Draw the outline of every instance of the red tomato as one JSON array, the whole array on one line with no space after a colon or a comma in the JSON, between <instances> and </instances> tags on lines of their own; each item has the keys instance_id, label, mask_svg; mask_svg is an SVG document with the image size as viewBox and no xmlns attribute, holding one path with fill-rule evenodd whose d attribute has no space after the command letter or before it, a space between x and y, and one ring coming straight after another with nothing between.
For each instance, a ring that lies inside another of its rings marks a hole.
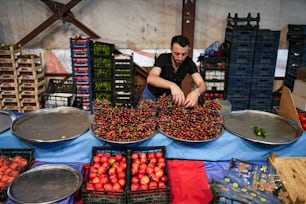
<instances>
[{"instance_id":1,"label":"red tomato","mask_svg":"<svg viewBox=\"0 0 306 204\"><path fill-rule=\"evenodd\" d=\"M304 123L303 122L302 127L306 132L306 123Z\"/></svg>"},{"instance_id":2,"label":"red tomato","mask_svg":"<svg viewBox=\"0 0 306 204\"><path fill-rule=\"evenodd\" d=\"M301 123L306 123L306 117L301 117L300 119Z\"/></svg>"}]
</instances>

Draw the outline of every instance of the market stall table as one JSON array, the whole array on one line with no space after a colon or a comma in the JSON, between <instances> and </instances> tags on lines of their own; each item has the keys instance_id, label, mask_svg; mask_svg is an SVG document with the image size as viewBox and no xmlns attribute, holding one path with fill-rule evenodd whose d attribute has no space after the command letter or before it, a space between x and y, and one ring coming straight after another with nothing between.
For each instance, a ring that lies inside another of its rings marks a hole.
<instances>
[{"instance_id":1,"label":"market stall table","mask_svg":"<svg viewBox=\"0 0 306 204\"><path fill-rule=\"evenodd\" d=\"M136 145L143 146L166 146L167 150L167 154L166 157L172 161L183 161L190 160L190 162L197 160L204 161L203 170L206 179L212 175L212 171L218 171L218 163L236 158L247 161L266 161L270 154L274 152L279 156L297 156L306 157L306 149L304 148L306 144L306 132L304 131L301 137L289 144L279 145L271 145L252 142L235 135L225 129L222 135L214 140L201 143L189 143L175 140L166 136L162 133L158 132L152 137L145 141ZM62 162L74 162L89 163L91 158L92 148L94 146L111 146L112 144L103 141L99 139L89 130L80 136L79 137L61 142L47 143L29 143L13 135L11 131L8 130L0 134L0 148L35 148L35 159L39 161L59 163ZM220 165L220 172L222 172L222 168L226 167L226 165ZM177 166L177 163L173 163L173 166Z\"/></svg>"},{"instance_id":2,"label":"market stall table","mask_svg":"<svg viewBox=\"0 0 306 204\"><path fill-rule=\"evenodd\" d=\"M151 138L138 145L143 146L167 146L167 159L176 159L218 161L227 161L233 158L237 158L248 161L253 160L266 160L271 153L274 152L279 156L306 156L306 132L304 131L302 136L299 139L292 143L283 145L270 145L257 143L245 140L225 130L221 136L215 140L207 142L193 144L177 141L170 138L159 132L158 132ZM90 130L86 132L79 137L71 140L53 143L28 143L13 135L10 130L8 130L0 134L0 148L34 148L37 160L49 162L80 162L87 163L90 161L92 146L111 146L111 144L102 141L95 137Z\"/></svg>"}]
</instances>

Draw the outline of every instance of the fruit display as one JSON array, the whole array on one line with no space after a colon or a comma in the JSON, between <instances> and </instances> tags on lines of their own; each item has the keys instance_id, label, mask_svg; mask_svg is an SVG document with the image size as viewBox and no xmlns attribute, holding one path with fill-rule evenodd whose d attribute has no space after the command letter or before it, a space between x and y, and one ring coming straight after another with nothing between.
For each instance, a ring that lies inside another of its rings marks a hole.
<instances>
[{"instance_id":1,"label":"fruit display","mask_svg":"<svg viewBox=\"0 0 306 204\"><path fill-rule=\"evenodd\" d=\"M221 135L223 130L221 114L222 106L218 101L212 100L206 100L202 105L198 105L192 108L177 107L176 105L172 104L172 100L168 97L161 97L157 102L160 109L158 119L159 130L168 136L175 139L183 141L194 142L199 142L211 140Z\"/></svg>"},{"instance_id":2,"label":"fruit display","mask_svg":"<svg viewBox=\"0 0 306 204\"><path fill-rule=\"evenodd\" d=\"M126 198L125 193L127 173L127 158L126 151L122 149L123 150L110 147L93 147L93 152L90 164L87 169L83 188L82 193L84 201L88 203L125 203Z\"/></svg>"},{"instance_id":3,"label":"fruit display","mask_svg":"<svg viewBox=\"0 0 306 204\"><path fill-rule=\"evenodd\" d=\"M0 149L0 202L6 200L7 198L7 192L6 192L8 187L14 179L22 173L30 168L34 161L34 150L32 149L20 149L8 148L6 149Z\"/></svg>"},{"instance_id":4,"label":"fruit display","mask_svg":"<svg viewBox=\"0 0 306 204\"><path fill-rule=\"evenodd\" d=\"M0 183L0 190L2 190L12 182L19 174L25 170L28 164L28 163L27 159L26 159L21 156L15 156L12 158L10 158L4 155L1 155L0 158L0 178L1 176Z\"/></svg>"},{"instance_id":5,"label":"fruit display","mask_svg":"<svg viewBox=\"0 0 306 204\"><path fill-rule=\"evenodd\" d=\"M95 100L94 105L93 130L96 137L105 141L109 141L115 143L127 143L140 141L148 138L153 136L157 126L155 120L156 114L155 103L151 101L144 102L136 108L121 106L123 107L113 107L108 100Z\"/></svg>"},{"instance_id":6,"label":"fruit display","mask_svg":"<svg viewBox=\"0 0 306 204\"><path fill-rule=\"evenodd\" d=\"M103 146L97 146L92 149L91 163L84 168L84 181L81 190L84 203L134 203L170 203L170 182L168 178L168 172L166 156L166 146L140 147L127 148Z\"/></svg>"},{"instance_id":7,"label":"fruit display","mask_svg":"<svg viewBox=\"0 0 306 204\"><path fill-rule=\"evenodd\" d=\"M128 181L129 183L127 195L127 203L164 203L170 203L170 183L168 174L167 161L165 156L166 150L164 146L157 146L153 147L141 147L133 148L130 155L131 160L130 171Z\"/></svg>"},{"instance_id":8,"label":"fruit display","mask_svg":"<svg viewBox=\"0 0 306 204\"><path fill-rule=\"evenodd\" d=\"M306 132L306 112L301 112L303 113L299 113L299 119L301 123L301 125L304 131L305 130Z\"/></svg>"}]
</instances>

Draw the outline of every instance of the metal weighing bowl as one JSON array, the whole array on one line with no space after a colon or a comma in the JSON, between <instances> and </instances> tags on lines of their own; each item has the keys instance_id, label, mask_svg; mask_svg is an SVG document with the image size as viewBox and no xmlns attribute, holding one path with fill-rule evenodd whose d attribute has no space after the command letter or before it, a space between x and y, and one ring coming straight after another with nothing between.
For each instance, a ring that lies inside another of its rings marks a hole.
<instances>
[{"instance_id":1,"label":"metal weighing bowl","mask_svg":"<svg viewBox=\"0 0 306 204\"><path fill-rule=\"evenodd\" d=\"M58 107L56 108L51 108L41 109L23 114L23 115L13 121L11 128L11 132L18 137L28 142L37 143L47 143L63 141L73 139L78 137L84 133L89 130L91 122L89 118L88 113L83 110L77 108L71 107Z\"/></svg>"},{"instance_id":2,"label":"metal weighing bowl","mask_svg":"<svg viewBox=\"0 0 306 204\"><path fill-rule=\"evenodd\" d=\"M95 132L94 127L93 129L93 124L92 124L90 129L93 135L98 139L104 142L106 142L112 145L119 146L137 145L138 145L144 142L153 137L156 133L156 131L153 131L155 132L151 134L153 135L148 136L148 137L137 140L129 141L120 141L110 140L96 135Z\"/></svg>"},{"instance_id":3,"label":"metal weighing bowl","mask_svg":"<svg viewBox=\"0 0 306 204\"><path fill-rule=\"evenodd\" d=\"M12 112L0 110L0 133L1 133L5 131L10 129L12 123L16 118L15 114L12 113Z\"/></svg>"},{"instance_id":4,"label":"metal weighing bowl","mask_svg":"<svg viewBox=\"0 0 306 204\"><path fill-rule=\"evenodd\" d=\"M9 198L13 201L17 203L28 204L46 204L53 203L62 199L67 198L77 191L80 187L83 181L81 173L75 169L67 165L57 164L45 164L33 168L23 173L16 177L8 188L7 193Z\"/></svg>"},{"instance_id":5,"label":"metal weighing bowl","mask_svg":"<svg viewBox=\"0 0 306 204\"><path fill-rule=\"evenodd\" d=\"M244 110L240 111L234 111L224 116L223 121L225 128L234 134L243 138L250 141L264 144L275 145L287 144L291 143L295 141L303 134L303 130L293 123L287 119L279 115L267 112L255 110ZM260 127L265 129L267 133L267 137L256 136L254 129L255 126Z\"/></svg>"},{"instance_id":6,"label":"metal weighing bowl","mask_svg":"<svg viewBox=\"0 0 306 204\"><path fill-rule=\"evenodd\" d=\"M221 136L221 134L222 136L224 132L224 128L222 125L220 133L214 137L209 139L203 140L205 139L201 140L190 140L178 138L177 137L165 134L163 131L160 131L161 133L174 140L186 143L195 144L201 143L208 142L215 140Z\"/></svg>"}]
</instances>

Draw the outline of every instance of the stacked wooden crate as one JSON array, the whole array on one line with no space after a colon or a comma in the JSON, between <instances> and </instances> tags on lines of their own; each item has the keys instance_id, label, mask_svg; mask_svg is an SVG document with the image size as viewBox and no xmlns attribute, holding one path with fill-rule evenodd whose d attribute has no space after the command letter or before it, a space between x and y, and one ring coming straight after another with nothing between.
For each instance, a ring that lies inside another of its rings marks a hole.
<instances>
[{"instance_id":1,"label":"stacked wooden crate","mask_svg":"<svg viewBox=\"0 0 306 204\"><path fill-rule=\"evenodd\" d=\"M11 110L20 112L21 110L20 97L18 85L18 74L16 64L17 57L21 55L21 51L19 48L12 46L1 46L0 49L0 100L1 100L0 104L0 108L4 110Z\"/></svg>"},{"instance_id":2,"label":"stacked wooden crate","mask_svg":"<svg viewBox=\"0 0 306 204\"><path fill-rule=\"evenodd\" d=\"M17 67L19 87L20 96L21 102L22 112L32 111L35 110L40 109L41 105L41 95L45 90L44 70L42 66L41 60L41 56L35 55L20 55L17 60Z\"/></svg>"},{"instance_id":3,"label":"stacked wooden crate","mask_svg":"<svg viewBox=\"0 0 306 204\"><path fill-rule=\"evenodd\" d=\"M44 70L42 66L41 60L41 56L35 55L34 54L28 55L23 55L20 47L12 46L2 46L0 49L0 83L1 81L0 90L0 96L1 102L0 109L21 112L25 112L40 109L40 95L45 91Z\"/></svg>"}]
</instances>

